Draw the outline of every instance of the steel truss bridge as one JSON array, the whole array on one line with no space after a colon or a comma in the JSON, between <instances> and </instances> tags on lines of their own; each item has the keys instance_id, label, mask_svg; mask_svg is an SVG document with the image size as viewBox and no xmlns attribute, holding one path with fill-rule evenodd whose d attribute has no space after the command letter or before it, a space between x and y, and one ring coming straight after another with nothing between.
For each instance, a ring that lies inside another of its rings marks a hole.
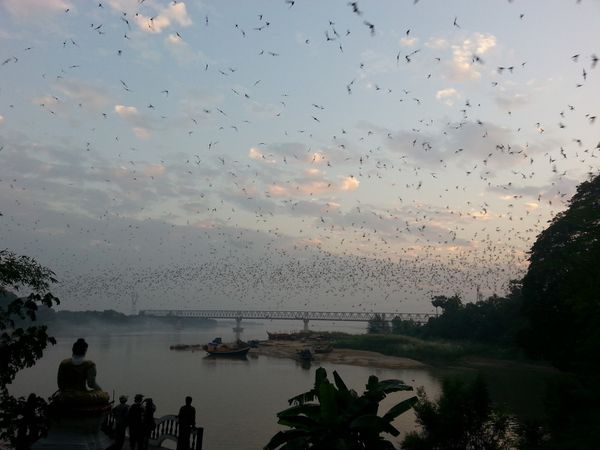
<instances>
[{"instance_id":1,"label":"steel truss bridge","mask_svg":"<svg viewBox=\"0 0 600 450\"><path fill-rule=\"evenodd\" d=\"M403 320L421 323L427 322L429 318L436 317L436 314L428 313L371 312L340 312L318 311L274 311L252 310L186 310L164 309L149 309L140 311L140 315L159 317L191 318L232 319L237 321L237 328L241 330L240 326L242 319L269 320L302 320L304 323L304 329L308 331L308 324L310 320L331 321L354 321L367 322L371 320L392 320L397 318Z\"/></svg>"}]
</instances>

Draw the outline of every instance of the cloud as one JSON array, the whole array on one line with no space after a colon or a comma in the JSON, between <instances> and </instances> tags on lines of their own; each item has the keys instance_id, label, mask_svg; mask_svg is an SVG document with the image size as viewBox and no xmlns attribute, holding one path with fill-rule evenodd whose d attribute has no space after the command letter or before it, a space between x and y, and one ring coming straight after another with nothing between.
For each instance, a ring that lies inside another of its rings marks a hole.
<instances>
[{"instance_id":1,"label":"cloud","mask_svg":"<svg viewBox=\"0 0 600 450\"><path fill-rule=\"evenodd\" d=\"M486 172L491 172L485 176L492 176L491 170L505 169L523 164L528 162L527 158L539 153L545 148L553 148L554 142L542 142L520 143L515 141L516 136L511 129L488 122L465 121L449 123L437 131L432 130L428 132L415 130L404 130L391 134L392 138L385 141L385 145L394 152L406 155L409 161L434 169L439 170L441 164L450 164L471 171L473 166L477 164L477 169Z\"/></svg>"},{"instance_id":2,"label":"cloud","mask_svg":"<svg viewBox=\"0 0 600 450\"><path fill-rule=\"evenodd\" d=\"M133 106L115 105L114 109L116 113L122 117L128 117L137 116L138 112L137 108Z\"/></svg>"},{"instance_id":3,"label":"cloud","mask_svg":"<svg viewBox=\"0 0 600 450\"><path fill-rule=\"evenodd\" d=\"M132 130L135 136L141 139L146 140L150 139L151 135L151 131L149 129L142 127L133 127L133 129Z\"/></svg>"},{"instance_id":4,"label":"cloud","mask_svg":"<svg viewBox=\"0 0 600 450\"><path fill-rule=\"evenodd\" d=\"M360 55L361 61L364 61L364 68L361 72L360 77L364 78L368 75L377 75L397 72L398 68L395 61L386 54L377 52L371 49L363 51Z\"/></svg>"},{"instance_id":5,"label":"cloud","mask_svg":"<svg viewBox=\"0 0 600 450\"><path fill-rule=\"evenodd\" d=\"M324 163L327 159L327 158L324 153L320 152L316 151L318 152L314 152L306 157L307 161L314 163Z\"/></svg>"},{"instance_id":6,"label":"cloud","mask_svg":"<svg viewBox=\"0 0 600 450\"><path fill-rule=\"evenodd\" d=\"M487 53L496 46L497 41L495 36L490 34L475 33L459 43L451 46L452 52L452 58L450 62L446 64L446 77L454 81L463 81L476 80L480 78L481 74L478 69L478 65L474 64L473 59L475 55L481 57Z\"/></svg>"},{"instance_id":7,"label":"cloud","mask_svg":"<svg viewBox=\"0 0 600 450\"><path fill-rule=\"evenodd\" d=\"M257 148L251 147L253 148L250 148L248 155L251 159L259 160L262 158L264 158L264 154L259 150Z\"/></svg>"},{"instance_id":8,"label":"cloud","mask_svg":"<svg viewBox=\"0 0 600 450\"><path fill-rule=\"evenodd\" d=\"M529 210L534 210L539 208L540 206L540 204L536 202L526 202L525 204L526 208L531 209Z\"/></svg>"},{"instance_id":9,"label":"cloud","mask_svg":"<svg viewBox=\"0 0 600 450\"><path fill-rule=\"evenodd\" d=\"M437 91L436 98L444 103L449 106L452 106L457 99L460 98L460 94L458 92L455 88L448 88Z\"/></svg>"},{"instance_id":10,"label":"cloud","mask_svg":"<svg viewBox=\"0 0 600 450\"><path fill-rule=\"evenodd\" d=\"M539 208L541 202L555 202L556 205L569 199L575 194L578 183L582 180L573 179L565 177L555 176L551 182L545 185L537 185L523 186L510 183L501 185L494 185L487 187L490 192L501 194L500 198L507 200L516 198L514 196L529 198L536 201L524 202L527 209L534 210Z\"/></svg>"},{"instance_id":11,"label":"cloud","mask_svg":"<svg viewBox=\"0 0 600 450\"><path fill-rule=\"evenodd\" d=\"M261 161L271 164L275 164L277 162L272 158L272 154L268 154L269 158L262 152L257 148L253 147L249 150L248 154L249 158L254 160Z\"/></svg>"},{"instance_id":12,"label":"cloud","mask_svg":"<svg viewBox=\"0 0 600 450\"><path fill-rule=\"evenodd\" d=\"M169 34L166 40L169 44L178 45L182 45L185 43L184 42L181 37L175 34Z\"/></svg>"},{"instance_id":13,"label":"cloud","mask_svg":"<svg viewBox=\"0 0 600 450\"><path fill-rule=\"evenodd\" d=\"M343 179L340 188L343 191L352 191L356 190L359 186L360 182L359 180L352 176L348 176Z\"/></svg>"},{"instance_id":14,"label":"cloud","mask_svg":"<svg viewBox=\"0 0 600 450\"><path fill-rule=\"evenodd\" d=\"M153 164L148 164L144 167L143 171L145 175L150 176L154 176L154 177L162 175L166 172L166 168L163 164L159 164L155 163Z\"/></svg>"},{"instance_id":15,"label":"cloud","mask_svg":"<svg viewBox=\"0 0 600 450\"><path fill-rule=\"evenodd\" d=\"M306 195L310 195L321 194L326 192L330 192L332 189L331 183L324 180L310 180L304 183L300 183L297 188L300 192Z\"/></svg>"},{"instance_id":16,"label":"cloud","mask_svg":"<svg viewBox=\"0 0 600 450\"><path fill-rule=\"evenodd\" d=\"M5 119L4 116L0 115L0 125L4 123Z\"/></svg>"},{"instance_id":17,"label":"cloud","mask_svg":"<svg viewBox=\"0 0 600 450\"><path fill-rule=\"evenodd\" d=\"M7 9L10 14L16 17L23 18L42 15L46 13L55 13L62 12L71 7L70 2L63 0L4 0L1 4Z\"/></svg>"},{"instance_id":18,"label":"cloud","mask_svg":"<svg viewBox=\"0 0 600 450\"><path fill-rule=\"evenodd\" d=\"M184 2L180 2L178 3L172 2L169 6L165 14L170 17L181 26L188 26L192 25L192 20L188 15L186 6Z\"/></svg>"},{"instance_id":19,"label":"cloud","mask_svg":"<svg viewBox=\"0 0 600 450\"><path fill-rule=\"evenodd\" d=\"M415 46L418 42L418 38L412 37L413 38L406 37L402 37L404 38L400 39L400 45L406 47L410 47Z\"/></svg>"},{"instance_id":20,"label":"cloud","mask_svg":"<svg viewBox=\"0 0 600 450\"><path fill-rule=\"evenodd\" d=\"M104 107L109 103L110 98L105 89L95 86L84 81L73 79L66 80L62 79L53 86L63 95L82 104L82 106L99 110Z\"/></svg>"},{"instance_id":21,"label":"cloud","mask_svg":"<svg viewBox=\"0 0 600 450\"><path fill-rule=\"evenodd\" d=\"M519 107L524 106L530 103L530 98L528 94L514 93L512 94L504 93L496 96L495 99L496 104L502 108L510 110Z\"/></svg>"},{"instance_id":22,"label":"cloud","mask_svg":"<svg viewBox=\"0 0 600 450\"><path fill-rule=\"evenodd\" d=\"M128 124L132 126L132 131L137 138L144 139L150 139L152 131L156 131L162 129L164 130L168 123L175 127L181 125L176 121L161 121L152 115L144 112L140 112L137 107L118 104L114 106L114 110L118 116L125 120Z\"/></svg>"},{"instance_id":23,"label":"cloud","mask_svg":"<svg viewBox=\"0 0 600 450\"><path fill-rule=\"evenodd\" d=\"M53 106L59 103L59 99L57 97L49 95L46 95L41 97L37 97L33 99L33 103L38 104L38 105L47 107L48 106Z\"/></svg>"},{"instance_id":24,"label":"cloud","mask_svg":"<svg viewBox=\"0 0 600 450\"><path fill-rule=\"evenodd\" d=\"M184 2L172 2L166 7L158 10L156 15L152 16L146 16L142 14L138 14L134 19L140 30L150 33L160 33L167 28L174 24L185 27L192 25L192 21L187 12L187 8Z\"/></svg>"},{"instance_id":25,"label":"cloud","mask_svg":"<svg viewBox=\"0 0 600 450\"><path fill-rule=\"evenodd\" d=\"M442 38L430 38L425 44L426 47L437 50L444 50L448 48L449 48L450 44L446 39Z\"/></svg>"},{"instance_id":26,"label":"cloud","mask_svg":"<svg viewBox=\"0 0 600 450\"><path fill-rule=\"evenodd\" d=\"M290 195L289 189L285 187L278 185L272 185L268 187L268 194L273 197L289 197Z\"/></svg>"}]
</instances>

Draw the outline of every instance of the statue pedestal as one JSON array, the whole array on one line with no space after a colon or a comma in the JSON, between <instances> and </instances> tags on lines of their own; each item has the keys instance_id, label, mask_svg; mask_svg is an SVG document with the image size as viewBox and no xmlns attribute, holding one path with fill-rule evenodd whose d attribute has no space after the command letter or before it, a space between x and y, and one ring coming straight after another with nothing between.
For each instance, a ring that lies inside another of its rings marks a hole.
<instances>
[{"instance_id":1,"label":"statue pedestal","mask_svg":"<svg viewBox=\"0 0 600 450\"><path fill-rule=\"evenodd\" d=\"M81 411L51 411L49 431L47 437L39 440L32 446L32 450L107 450L114 442L101 430L101 426L107 415L110 411L110 405L101 409Z\"/></svg>"}]
</instances>

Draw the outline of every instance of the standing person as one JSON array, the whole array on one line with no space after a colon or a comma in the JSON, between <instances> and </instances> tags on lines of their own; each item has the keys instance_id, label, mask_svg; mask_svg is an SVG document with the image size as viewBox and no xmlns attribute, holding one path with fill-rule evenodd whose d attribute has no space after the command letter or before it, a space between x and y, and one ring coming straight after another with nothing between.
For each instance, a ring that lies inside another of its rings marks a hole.
<instances>
[{"instance_id":1,"label":"standing person","mask_svg":"<svg viewBox=\"0 0 600 450\"><path fill-rule=\"evenodd\" d=\"M16 450L23 450L30 449L32 444L39 439L44 430L44 421L43 412L45 401L34 393L30 393L19 415L21 418L18 423L17 427L16 446Z\"/></svg>"},{"instance_id":2,"label":"standing person","mask_svg":"<svg viewBox=\"0 0 600 450\"><path fill-rule=\"evenodd\" d=\"M154 415L156 407L151 398L147 398L144 402L146 403L144 408L142 425L143 441L142 439L143 444L142 449L147 450L151 433L156 427Z\"/></svg>"},{"instance_id":3,"label":"standing person","mask_svg":"<svg viewBox=\"0 0 600 450\"><path fill-rule=\"evenodd\" d=\"M180 408L178 416L179 428L179 433L177 441L177 450L189 450L189 443L191 431L195 426L196 413L195 408L191 405L192 401L192 397L186 395L185 400L185 404Z\"/></svg>"},{"instance_id":4,"label":"standing person","mask_svg":"<svg viewBox=\"0 0 600 450\"><path fill-rule=\"evenodd\" d=\"M115 443L113 448L116 450L122 450L124 443L126 430L128 422L129 405L127 403L128 397L122 394L119 398L119 405L115 406L112 411L115 423Z\"/></svg>"},{"instance_id":5,"label":"standing person","mask_svg":"<svg viewBox=\"0 0 600 450\"><path fill-rule=\"evenodd\" d=\"M134 398L134 402L129 409L128 418L130 449L133 450L143 450L143 418L144 410L142 406L143 395L137 393Z\"/></svg>"}]
</instances>

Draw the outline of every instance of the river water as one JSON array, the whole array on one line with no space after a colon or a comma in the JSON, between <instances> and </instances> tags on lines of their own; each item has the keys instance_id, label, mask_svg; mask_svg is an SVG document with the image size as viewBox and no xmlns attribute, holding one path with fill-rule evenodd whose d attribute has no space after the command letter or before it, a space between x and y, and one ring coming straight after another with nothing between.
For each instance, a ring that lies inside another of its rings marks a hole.
<instances>
[{"instance_id":1,"label":"river water","mask_svg":"<svg viewBox=\"0 0 600 450\"><path fill-rule=\"evenodd\" d=\"M197 412L197 425L204 427L204 448L208 450L244 449L261 449L280 428L277 424L276 413L286 408L288 399L311 388L314 381L315 364L307 370L294 360L250 355L246 360L206 358L204 352L172 351L169 345L205 343L220 335L226 341L233 339L232 323L220 322L215 326L192 329L159 329L148 331L108 333L104 330L88 331L84 334L57 336L58 344L48 349L36 365L19 373L11 388L12 394L23 395L34 392L47 397L56 390L56 371L61 360L70 356L72 344L77 337L84 337L89 343L88 358L95 361L98 369L97 382L115 398L122 394L128 395L131 401L135 394L140 393L152 398L157 406L156 416L176 414L186 395L191 395ZM537 372L493 368L486 371L494 399L525 416L534 416L539 412L542 387ZM439 368L425 368L396 370L333 364L322 364L330 375L335 369L350 387L361 394L369 376L373 374L381 379L396 378L416 388L422 386L431 398L439 395L441 378L450 374L463 373L465 369ZM244 323L243 339L265 339L267 331L297 330L298 323L267 322L263 323ZM359 333L364 331L364 324L311 324L311 329L340 330ZM416 426L413 412L408 412L398 418L395 424L401 432L400 439ZM381 412L413 394L409 391L391 394L381 405Z\"/></svg>"}]
</instances>

